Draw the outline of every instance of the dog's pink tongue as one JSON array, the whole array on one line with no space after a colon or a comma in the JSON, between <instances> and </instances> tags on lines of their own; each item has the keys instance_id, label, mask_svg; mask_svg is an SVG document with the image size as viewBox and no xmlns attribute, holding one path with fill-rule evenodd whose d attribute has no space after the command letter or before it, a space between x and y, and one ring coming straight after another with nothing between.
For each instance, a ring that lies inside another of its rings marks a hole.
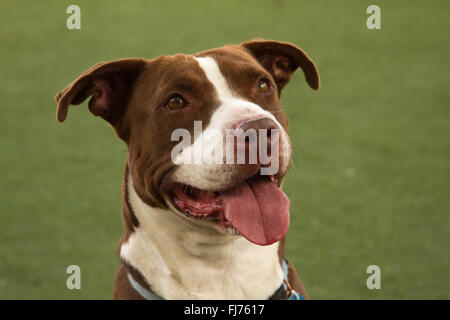
<instances>
[{"instance_id":1,"label":"dog's pink tongue","mask_svg":"<svg viewBox=\"0 0 450 320\"><path fill-rule=\"evenodd\" d=\"M257 179L245 182L235 188L221 194L222 202L223 200L225 218L247 239L252 242L259 245L269 245L282 239L287 232L289 225L289 201L285 194L267 176L262 176Z\"/></svg>"}]
</instances>

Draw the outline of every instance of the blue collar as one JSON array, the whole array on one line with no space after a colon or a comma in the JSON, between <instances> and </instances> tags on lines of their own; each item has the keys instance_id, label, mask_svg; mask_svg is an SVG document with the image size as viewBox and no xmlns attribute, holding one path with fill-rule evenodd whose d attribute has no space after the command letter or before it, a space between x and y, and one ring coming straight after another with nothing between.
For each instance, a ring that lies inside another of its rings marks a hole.
<instances>
[{"instance_id":1,"label":"blue collar","mask_svg":"<svg viewBox=\"0 0 450 320\"><path fill-rule=\"evenodd\" d=\"M164 300L163 298L150 291L142 286L132 277L130 273L128 273L128 279L133 288L146 300Z\"/></svg>"},{"instance_id":2,"label":"blue collar","mask_svg":"<svg viewBox=\"0 0 450 320\"><path fill-rule=\"evenodd\" d=\"M287 300L304 300L304 297L299 293L294 290L292 290L289 284L288 279L288 263L286 259L283 259L282 268L283 268L284 278L282 285L284 289L287 294ZM152 292L142 286L132 277L130 273L128 273L128 279L131 285L135 290L137 292L146 300L164 300L163 298Z\"/></svg>"},{"instance_id":3,"label":"blue collar","mask_svg":"<svg viewBox=\"0 0 450 320\"><path fill-rule=\"evenodd\" d=\"M299 293L292 289L291 288L288 281L288 261L285 259L283 259L282 268L283 268L284 278L283 284L282 284L286 292L288 292L287 296L287 300L304 300L304 297Z\"/></svg>"}]
</instances>

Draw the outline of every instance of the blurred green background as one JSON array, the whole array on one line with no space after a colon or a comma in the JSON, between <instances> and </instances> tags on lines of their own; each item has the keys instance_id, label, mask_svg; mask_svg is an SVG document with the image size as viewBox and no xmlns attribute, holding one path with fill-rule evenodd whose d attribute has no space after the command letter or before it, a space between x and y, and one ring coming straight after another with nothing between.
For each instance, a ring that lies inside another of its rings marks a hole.
<instances>
[{"instance_id":1,"label":"blurred green background","mask_svg":"<svg viewBox=\"0 0 450 320\"><path fill-rule=\"evenodd\" d=\"M139 56L150 58L163 54L190 53L258 37L292 42L303 48L317 64L321 75L322 87L317 93L309 89L301 72L296 73L283 95L282 102L290 118L295 160L284 187L292 203L292 223L288 235L287 256L296 266L311 298L318 299L413 299L450 298L449 226L450 84L448 73L450 55L448 1L300 1L296 0L200 1L8 1L0 0L0 207L0 299L111 299L114 274L119 264L116 249L122 230L121 205L121 184L126 148L105 122L89 113L86 104L72 108L65 124L56 123L54 95L87 68L100 61ZM82 290L69 291L66 287L66 266L78 264L82 271ZM366 9L371 3L381 6L382 30L368 30ZM71 3L81 6L81 30L68 30L66 9ZM373 263L381 267L381 290L368 290L366 268Z\"/></svg>"}]
</instances>

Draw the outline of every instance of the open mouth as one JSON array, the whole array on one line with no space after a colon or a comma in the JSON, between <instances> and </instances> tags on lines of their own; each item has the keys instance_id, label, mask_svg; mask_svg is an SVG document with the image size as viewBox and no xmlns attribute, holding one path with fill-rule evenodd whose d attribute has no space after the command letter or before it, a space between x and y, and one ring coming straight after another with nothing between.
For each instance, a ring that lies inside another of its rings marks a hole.
<instances>
[{"instance_id":1,"label":"open mouth","mask_svg":"<svg viewBox=\"0 0 450 320\"><path fill-rule=\"evenodd\" d=\"M225 228L231 233L239 233L248 240L259 245L269 245L282 239L287 232L289 225L289 201L285 194L277 185L273 176L256 174L237 185L227 190L219 192L212 192L176 182L170 182L166 184L165 189L173 205L180 211L189 217L208 220Z\"/></svg>"}]
</instances>

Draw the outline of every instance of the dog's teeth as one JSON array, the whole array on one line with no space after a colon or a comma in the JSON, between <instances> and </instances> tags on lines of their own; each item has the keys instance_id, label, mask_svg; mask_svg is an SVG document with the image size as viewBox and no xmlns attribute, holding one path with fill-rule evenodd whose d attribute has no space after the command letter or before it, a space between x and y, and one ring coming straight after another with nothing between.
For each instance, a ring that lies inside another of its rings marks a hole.
<instances>
[{"instance_id":1,"label":"dog's teeth","mask_svg":"<svg viewBox=\"0 0 450 320\"><path fill-rule=\"evenodd\" d=\"M232 227L228 227L227 226L226 231L229 235L238 235L240 234L237 229L236 229Z\"/></svg>"}]
</instances>

